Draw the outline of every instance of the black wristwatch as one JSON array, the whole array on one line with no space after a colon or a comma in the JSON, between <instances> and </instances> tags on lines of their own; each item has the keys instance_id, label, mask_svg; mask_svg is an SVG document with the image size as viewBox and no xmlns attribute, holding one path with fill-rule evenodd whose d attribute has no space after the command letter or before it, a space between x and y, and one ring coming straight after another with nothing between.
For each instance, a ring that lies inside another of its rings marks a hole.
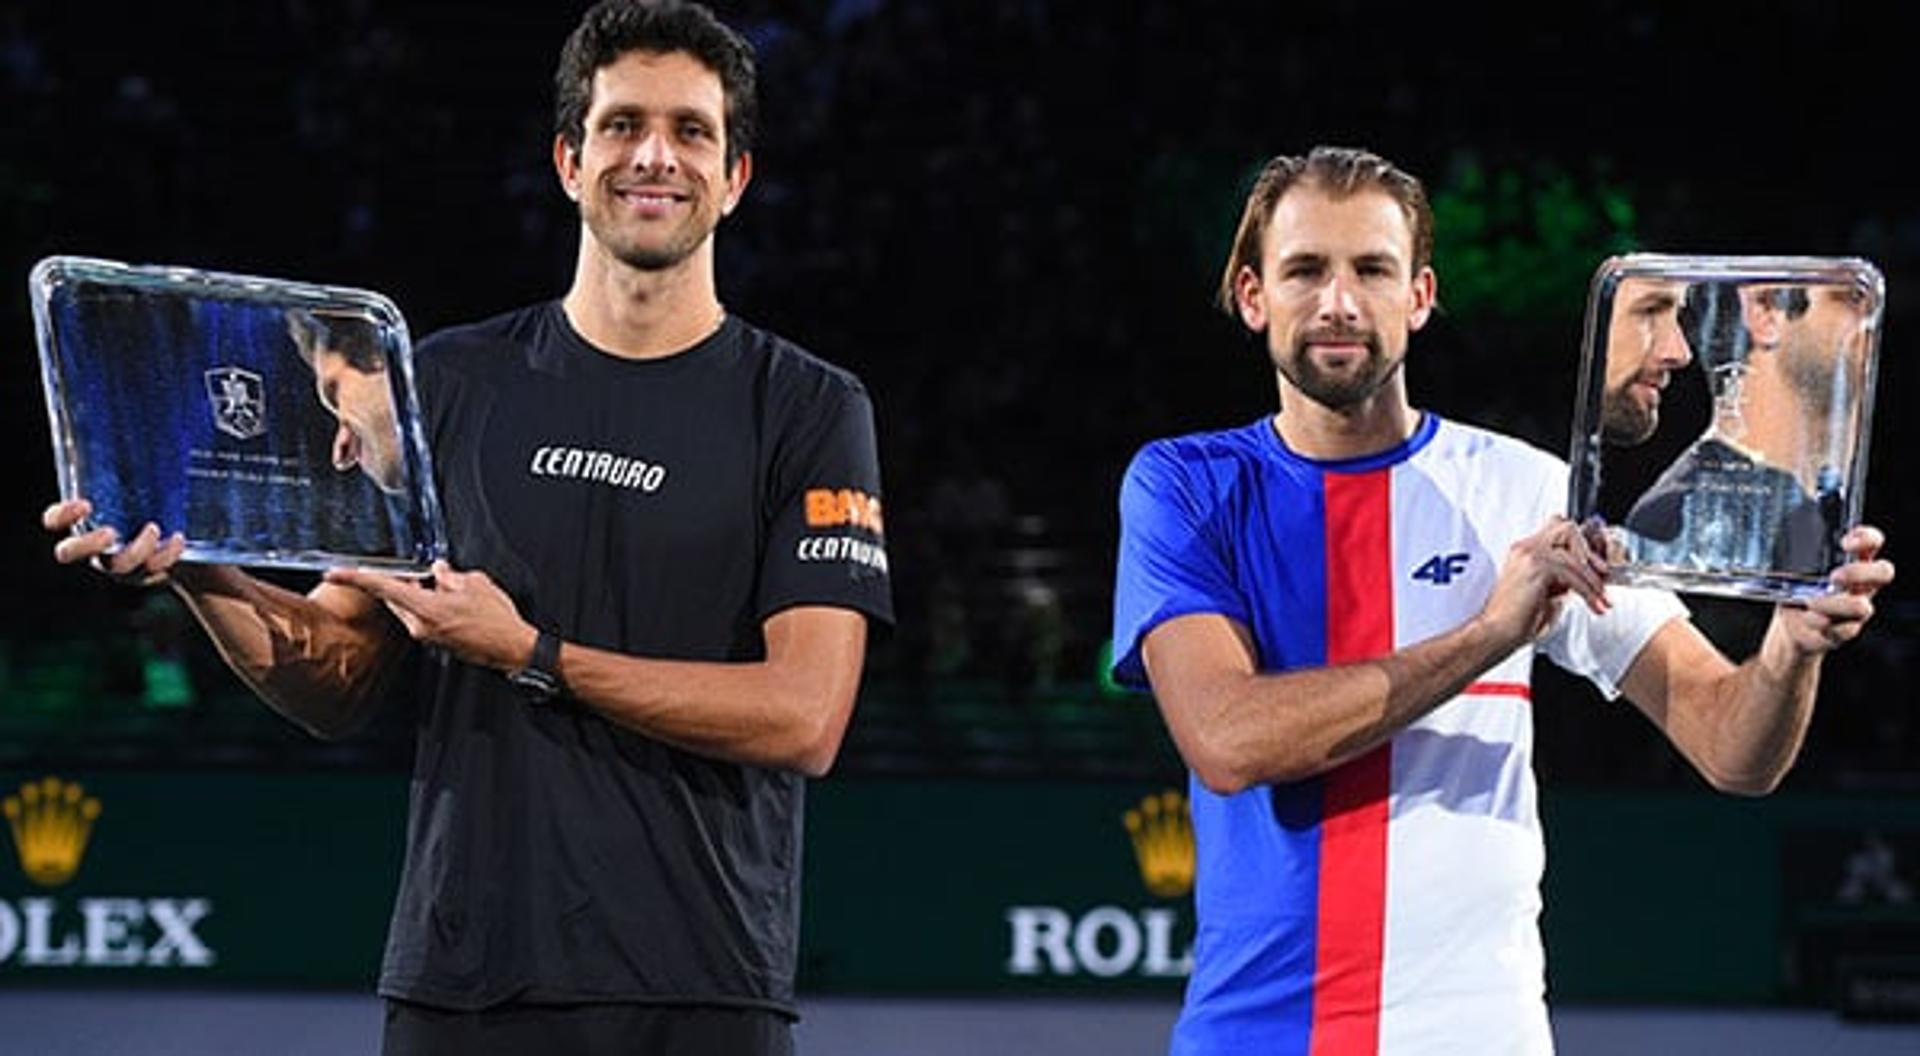
<instances>
[{"instance_id":1,"label":"black wristwatch","mask_svg":"<svg viewBox=\"0 0 1920 1056\"><path fill-rule=\"evenodd\" d=\"M560 695L564 687L558 671L558 665L561 639L550 631L540 630L530 658L526 665L507 674L507 680L525 694L531 703L541 704L548 703Z\"/></svg>"}]
</instances>

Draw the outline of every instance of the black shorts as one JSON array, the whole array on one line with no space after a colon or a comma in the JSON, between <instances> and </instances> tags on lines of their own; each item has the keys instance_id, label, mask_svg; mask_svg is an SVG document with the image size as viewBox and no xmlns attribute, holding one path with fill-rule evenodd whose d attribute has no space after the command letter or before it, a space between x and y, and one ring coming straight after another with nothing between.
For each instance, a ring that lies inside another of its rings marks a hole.
<instances>
[{"instance_id":1,"label":"black shorts","mask_svg":"<svg viewBox=\"0 0 1920 1056\"><path fill-rule=\"evenodd\" d=\"M386 1008L382 1056L626 1056L631 1053L652 1056L793 1056L792 1021L779 1013L766 1009L695 1005L599 1004L565 1005L510 1005L474 1012L451 1011L388 998Z\"/></svg>"}]
</instances>

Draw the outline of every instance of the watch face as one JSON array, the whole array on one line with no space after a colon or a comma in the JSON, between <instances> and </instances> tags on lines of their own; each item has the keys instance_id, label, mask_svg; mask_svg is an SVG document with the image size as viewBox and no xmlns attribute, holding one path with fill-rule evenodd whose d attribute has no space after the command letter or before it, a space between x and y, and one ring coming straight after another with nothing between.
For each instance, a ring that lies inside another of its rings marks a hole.
<instances>
[{"instance_id":1,"label":"watch face","mask_svg":"<svg viewBox=\"0 0 1920 1056\"><path fill-rule=\"evenodd\" d=\"M557 678L547 672L534 668L524 668L508 674L508 680L531 699L537 702L546 702L559 694L559 684Z\"/></svg>"}]
</instances>

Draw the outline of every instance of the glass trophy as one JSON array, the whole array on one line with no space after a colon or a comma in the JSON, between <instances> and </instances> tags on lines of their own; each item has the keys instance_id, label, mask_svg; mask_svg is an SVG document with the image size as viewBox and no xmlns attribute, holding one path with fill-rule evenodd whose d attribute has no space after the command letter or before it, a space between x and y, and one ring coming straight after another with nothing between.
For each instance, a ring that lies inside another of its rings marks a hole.
<instances>
[{"instance_id":1,"label":"glass trophy","mask_svg":"<svg viewBox=\"0 0 1920 1056\"><path fill-rule=\"evenodd\" d=\"M417 574L445 554L445 536L417 400L408 331L398 308L379 294L359 290L170 267L140 266L76 257L50 257L34 266L29 282L61 496L90 499L94 511L76 532L110 524L128 538L149 521L187 538L183 560L280 568L354 567Z\"/></svg>"},{"instance_id":2,"label":"glass trophy","mask_svg":"<svg viewBox=\"0 0 1920 1056\"><path fill-rule=\"evenodd\" d=\"M1593 279L1587 310L1583 360L1571 453L1570 513L1579 522L1600 524L1614 580L1704 594L1791 602L1829 591L1829 572L1846 558L1838 540L1859 518L1867 469L1869 431L1884 299L1884 279L1873 265L1860 259L1631 255L1605 260Z\"/></svg>"}]
</instances>

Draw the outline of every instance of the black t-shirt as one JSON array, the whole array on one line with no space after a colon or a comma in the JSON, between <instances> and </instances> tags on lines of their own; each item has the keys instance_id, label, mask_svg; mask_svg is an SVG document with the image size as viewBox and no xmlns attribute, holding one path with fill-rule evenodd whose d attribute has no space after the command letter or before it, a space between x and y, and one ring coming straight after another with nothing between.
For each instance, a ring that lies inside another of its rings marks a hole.
<instances>
[{"instance_id":1,"label":"black t-shirt","mask_svg":"<svg viewBox=\"0 0 1920 1056\"><path fill-rule=\"evenodd\" d=\"M871 408L857 378L731 316L713 336L669 358L632 362L600 352L576 334L555 302L434 335L418 348L419 386L456 568L486 570L513 598L523 616L571 642L655 658L742 662L763 658L762 620L794 604L828 604L892 619ZM423 664L406 858L380 984L382 995L464 1010L505 1002L654 1001L757 1005L792 1014L804 782L799 775L693 755L614 724L575 702L531 706L500 674L436 655Z\"/></svg>"}]
</instances>

